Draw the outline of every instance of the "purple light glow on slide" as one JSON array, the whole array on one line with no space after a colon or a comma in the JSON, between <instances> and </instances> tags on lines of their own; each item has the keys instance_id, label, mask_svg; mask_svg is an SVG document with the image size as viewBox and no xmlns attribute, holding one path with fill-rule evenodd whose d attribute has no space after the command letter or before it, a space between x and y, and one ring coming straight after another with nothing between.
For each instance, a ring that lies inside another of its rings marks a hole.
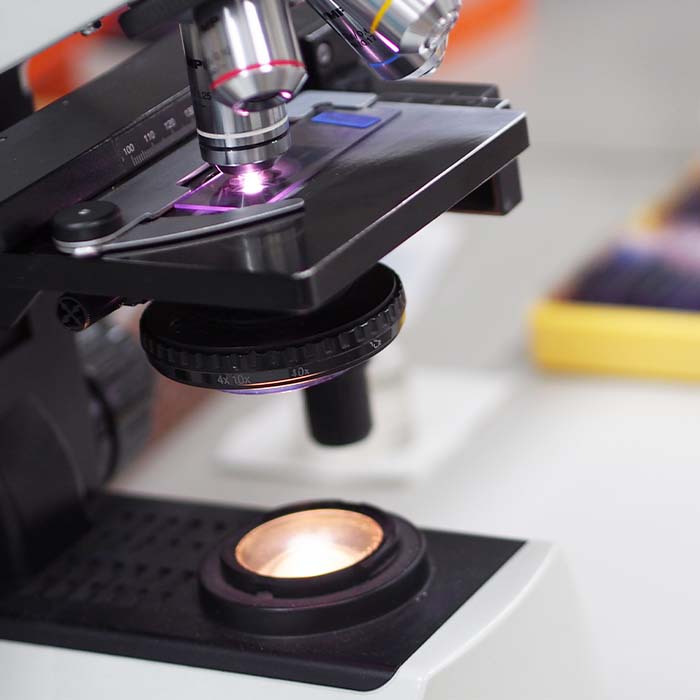
<instances>
[{"instance_id":1,"label":"purple light glow on slide","mask_svg":"<svg viewBox=\"0 0 700 700\"><path fill-rule=\"evenodd\" d=\"M395 53L398 53L400 50L398 46L397 46L387 38L379 32L375 32L375 35L391 50Z\"/></svg>"},{"instance_id":2,"label":"purple light glow on slide","mask_svg":"<svg viewBox=\"0 0 700 700\"><path fill-rule=\"evenodd\" d=\"M184 194L180 199L173 204L173 209L191 211L202 213L213 213L230 211L231 207L211 205L191 204L182 200L186 200L196 193L211 185L212 182L225 176L221 173L203 183L193 190Z\"/></svg>"},{"instance_id":3,"label":"purple light glow on slide","mask_svg":"<svg viewBox=\"0 0 700 700\"><path fill-rule=\"evenodd\" d=\"M227 212L231 211L234 207L226 206L209 205L199 204L191 204L178 202L174 204L174 209L205 213L214 213Z\"/></svg>"},{"instance_id":4,"label":"purple light glow on slide","mask_svg":"<svg viewBox=\"0 0 700 700\"><path fill-rule=\"evenodd\" d=\"M265 188L266 182L265 173L259 170L249 170L238 176L237 183L242 193L246 195L252 195L261 193Z\"/></svg>"}]
</instances>

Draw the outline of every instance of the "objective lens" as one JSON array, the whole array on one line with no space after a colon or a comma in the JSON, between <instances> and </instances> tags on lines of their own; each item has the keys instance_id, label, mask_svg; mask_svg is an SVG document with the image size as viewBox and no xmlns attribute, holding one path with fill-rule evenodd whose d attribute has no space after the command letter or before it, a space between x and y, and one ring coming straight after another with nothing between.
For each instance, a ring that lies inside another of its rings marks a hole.
<instances>
[{"instance_id":1,"label":"objective lens","mask_svg":"<svg viewBox=\"0 0 700 700\"><path fill-rule=\"evenodd\" d=\"M226 172L245 165L273 160L286 152L290 145L288 117L284 104L272 104L265 109L252 110L241 107L234 107L220 99L218 93L212 98L211 78L207 68L199 29L193 22L181 24L181 32L186 59L193 106L195 112L200 149L204 160Z\"/></svg>"},{"instance_id":2,"label":"objective lens","mask_svg":"<svg viewBox=\"0 0 700 700\"><path fill-rule=\"evenodd\" d=\"M448 34L456 22L462 0L340 0L307 0L317 13L359 53L382 79L392 80L419 77L430 73L440 65L446 49Z\"/></svg>"},{"instance_id":3,"label":"objective lens","mask_svg":"<svg viewBox=\"0 0 700 700\"><path fill-rule=\"evenodd\" d=\"M273 160L286 152L290 145L286 104L302 86L306 75L286 0L214 0L197 7L193 21L182 22L181 29L202 158L227 173L239 166Z\"/></svg>"},{"instance_id":4,"label":"objective lens","mask_svg":"<svg viewBox=\"0 0 700 700\"><path fill-rule=\"evenodd\" d=\"M199 31L205 64L211 80L210 89L221 102L251 111L257 111L285 103L298 91L307 77L292 22L287 0L215 0L197 7L195 18Z\"/></svg>"},{"instance_id":5,"label":"objective lens","mask_svg":"<svg viewBox=\"0 0 700 700\"><path fill-rule=\"evenodd\" d=\"M320 576L342 570L357 564L375 552L381 544L384 536L382 528L373 518L359 512L332 508L324 508L295 512L272 519L253 529L242 538L235 549L235 558L241 566L258 575L274 578L304 578Z\"/></svg>"}]
</instances>

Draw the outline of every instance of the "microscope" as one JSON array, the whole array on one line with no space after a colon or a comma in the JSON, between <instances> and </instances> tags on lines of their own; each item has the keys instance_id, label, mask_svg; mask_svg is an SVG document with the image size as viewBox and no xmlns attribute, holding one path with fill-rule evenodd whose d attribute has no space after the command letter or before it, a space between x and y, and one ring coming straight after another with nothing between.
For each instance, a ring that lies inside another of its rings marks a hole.
<instances>
[{"instance_id":1,"label":"microscope","mask_svg":"<svg viewBox=\"0 0 700 700\"><path fill-rule=\"evenodd\" d=\"M525 115L513 110L494 85L420 82L441 63L460 0L138 0L119 19L127 37L160 36L125 62L34 114L22 89L21 64L30 54L74 31L92 32L114 2L75 0L45 7L15 5L3 25L0 58L4 88L0 151L0 698L164 697L347 698L417 699L591 697L587 660L565 565L547 543L425 530L369 504L338 500L280 505L274 512L114 494L104 487L116 468L138 450L147 432L151 367L175 382L239 395L303 390L310 432L322 445L343 446L362 440L372 429L365 366L400 334L406 311L406 293L397 274L378 261L446 210L506 215L521 199L517 158L528 145ZM140 321L141 348L105 318L120 306L147 304Z\"/></svg>"}]
</instances>

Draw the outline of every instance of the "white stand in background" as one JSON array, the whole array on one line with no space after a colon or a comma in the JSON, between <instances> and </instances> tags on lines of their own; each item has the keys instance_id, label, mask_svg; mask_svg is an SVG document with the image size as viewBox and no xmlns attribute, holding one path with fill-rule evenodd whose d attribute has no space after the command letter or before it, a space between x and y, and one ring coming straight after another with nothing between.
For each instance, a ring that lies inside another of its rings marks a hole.
<instances>
[{"instance_id":1,"label":"white stand in background","mask_svg":"<svg viewBox=\"0 0 700 700\"><path fill-rule=\"evenodd\" d=\"M214 461L227 471L261 479L318 483L415 480L427 476L459 450L486 418L493 413L510 392L511 380L506 375L422 366L409 366L401 360L400 338L370 361L368 371L373 419L373 430L369 437L356 445L323 448L308 436L302 397L296 393L262 397L259 402L245 397L253 408L244 419L235 420L214 449ZM466 216L448 215L439 218L393 252L384 261L402 277L408 300L408 323L417 323L430 304L465 236Z\"/></svg>"},{"instance_id":2,"label":"white stand in background","mask_svg":"<svg viewBox=\"0 0 700 700\"><path fill-rule=\"evenodd\" d=\"M429 367L406 367L397 357L397 348L390 347L370 362L368 374L374 426L369 437L357 444L340 447L327 447L317 444L309 435L302 398L299 392L263 397L257 408L232 424L215 449L214 461L226 471L268 480L320 483L327 482L406 481L424 478L458 451L485 419L491 416L509 393L511 382L508 376Z\"/></svg>"}]
</instances>

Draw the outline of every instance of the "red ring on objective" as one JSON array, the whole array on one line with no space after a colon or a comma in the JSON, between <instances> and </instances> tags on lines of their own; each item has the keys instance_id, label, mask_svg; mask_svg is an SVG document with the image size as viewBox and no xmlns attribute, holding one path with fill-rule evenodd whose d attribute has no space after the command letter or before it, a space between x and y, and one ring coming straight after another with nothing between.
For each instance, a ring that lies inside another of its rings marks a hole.
<instances>
[{"instance_id":1,"label":"red ring on objective","mask_svg":"<svg viewBox=\"0 0 700 700\"><path fill-rule=\"evenodd\" d=\"M211 88L215 90L218 86L244 72L268 66L274 67L277 66L292 66L305 68L305 64L300 61L289 59L280 59L264 63L252 64L243 68L230 71L220 76L211 83Z\"/></svg>"}]
</instances>

